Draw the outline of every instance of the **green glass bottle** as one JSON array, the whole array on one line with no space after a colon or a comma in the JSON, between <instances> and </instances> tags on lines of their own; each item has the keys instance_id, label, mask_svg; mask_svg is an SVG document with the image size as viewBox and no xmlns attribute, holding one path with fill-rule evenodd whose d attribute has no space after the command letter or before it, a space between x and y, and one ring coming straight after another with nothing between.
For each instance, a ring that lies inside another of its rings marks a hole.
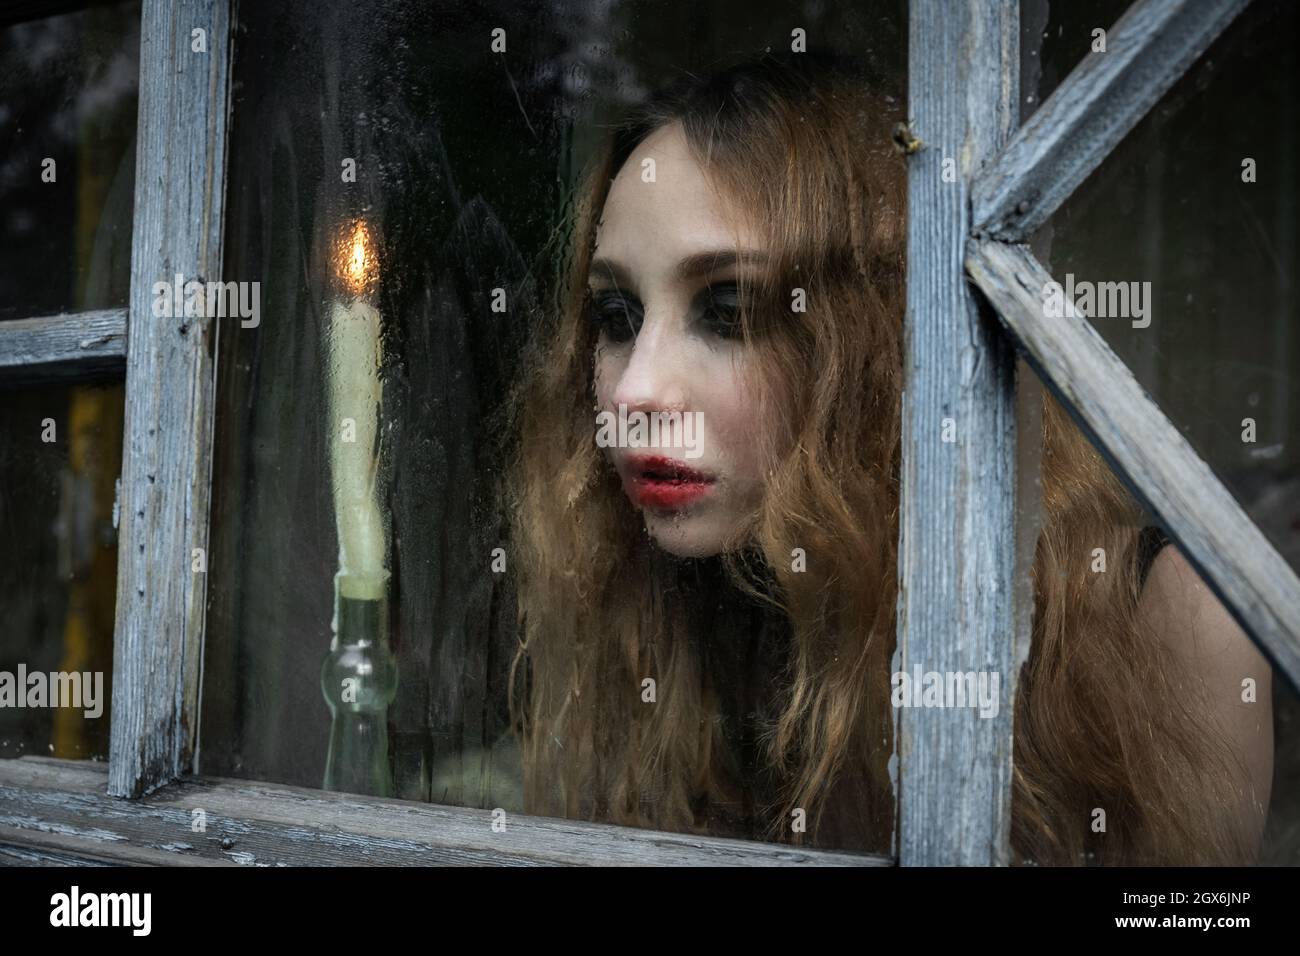
<instances>
[{"instance_id":1,"label":"green glass bottle","mask_svg":"<svg viewBox=\"0 0 1300 956\"><path fill-rule=\"evenodd\" d=\"M336 581L334 636L322 667L321 687L332 716L324 789L389 797L392 791L392 772L388 755L387 714L397 691L397 666L388 644L388 614L387 597L372 599L345 596L341 574Z\"/></svg>"}]
</instances>

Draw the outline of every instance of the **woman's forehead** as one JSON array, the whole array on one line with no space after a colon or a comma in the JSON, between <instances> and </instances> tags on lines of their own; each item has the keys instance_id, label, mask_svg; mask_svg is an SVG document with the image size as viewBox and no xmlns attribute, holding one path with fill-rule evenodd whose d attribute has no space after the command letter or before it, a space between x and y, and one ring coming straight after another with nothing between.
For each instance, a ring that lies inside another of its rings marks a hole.
<instances>
[{"instance_id":1,"label":"woman's forehead","mask_svg":"<svg viewBox=\"0 0 1300 956\"><path fill-rule=\"evenodd\" d=\"M697 160L679 122L656 130L638 145L618 172L608 194L597 231L597 257L630 265L669 270L686 258L719 249L756 249L757 237L742 209L715 186Z\"/></svg>"}]
</instances>

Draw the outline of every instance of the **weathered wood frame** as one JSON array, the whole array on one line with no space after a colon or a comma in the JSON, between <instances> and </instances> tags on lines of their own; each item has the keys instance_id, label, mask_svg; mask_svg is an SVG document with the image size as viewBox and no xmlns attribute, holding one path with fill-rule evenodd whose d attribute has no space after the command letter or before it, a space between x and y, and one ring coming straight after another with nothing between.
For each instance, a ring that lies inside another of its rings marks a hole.
<instances>
[{"instance_id":1,"label":"weathered wood frame","mask_svg":"<svg viewBox=\"0 0 1300 956\"><path fill-rule=\"evenodd\" d=\"M1085 318L1049 316L1044 308L1045 285L1052 278L1023 243L1104 159L1158 99L1246 6L1249 0L1138 0L1108 32L1106 54L1087 57L1022 128L973 187L976 224L967 250L966 269L1046 382L1087 429L1098 446L1159 519L1173 532L1190 561L1243 627L1293 683L1300 684L1300 579Z\"/></svg>"},{"instance_id":2,"label":"weathered wood frame","mask_svg":"<svg viewBox=\"0 0 1300 956\"><path fill-rule=\"evenodd\" d=\"M109 793L137 797L188 772L197 743L206 574L193 568L206 565L213 419L215 407L215 319L180 316L159 319L153 315L154 283L220 280L233 23L232 0L144 0L142 14L136 184L127 351L125 431L121 488ZM196 30L206 31L206 51L194 50Z\"/></svg>"},{"instance_id":3,"label":"weathered wood frame","mask_svg":"<svg viewBox=\"0 0 1300 956\"><path fill-rule=\"evenodd\" d=\"M1274 664L1297 684L1300 677L1300 580L1219 480L1085 318L1043 316L1043 287L1052 277L1024 246L975 239L969 246L966 265L974 282L996 307L1005 324L1027 352L1040 375L1077 416L1118 471L1125 476L1150 509L1175 534L1184 553Z\"/></svg>"},{"instance_id":4,"label":"weathered wood frame","mask_svg":"<svg viewBox=\"0 0 1300 956\"><path fill-rule=\"evenodd\" d=\"M897 850L902 863L1004 864L1009 843L1012 724L1015 676L1028 649L1028 616L1016 612L1016 402L1014 350L966 282L961 264L970 228L970 183L978 170L1014 132L1019 112L1019 0L954 4L946 0L912 0L909 24L909 134L921 144L909 159L908 276L905 345L898 618L894 672L989 672L1000 676L1002 707L991 720L972 712L908 707L895 709L900 814Z\"/></svg>"},{"instance_id":5,"label":"weathered wood frame","mask_svg":"<svg viewBox=\"0 0 1300 956\"><path fill-rule=\"evenodd\" d=\"M1294 682L1300 675L1300 582L1086 321L1044 318L1039 295L1048 275L1021 242L1048 217L1244 6L1247 0L1139 0L1109 32L1109 55L1088 57L1016 133L1018 4L1016 0L912 1L909 26L912 125L903 506L901 523L898 669L995 671L1003 675L1003 718L977 724L935 719L904 708L898 720L899 862L905 865L1008 862L1014 680L1029 645L1029 617L1017 582L1014 347L1018 347L1170 530L1232 612ZM196 744L205 579L190 572L191 549L206 546L215 330L210 323L153 319L149 307L152 281L220 277L225 138L234 0L144 0L139 157L130 311L35 319L0 327L1 376L73 376L127 365L127 406L112 744L109 767L36 758L0 763L0 859L31 863L527 863L880 864L890 860L537 818L511 818L527 839L494 846L485 812L188 776ZM191 28L207 24L211 73L185 68ZM190 810L213 813L215 835L192 838ZM164 55L151 59L150 36L170 43ZM957 182L945 182L943 160L956 160ZM999 317L967 286L967 273ZM948 418L956 441L942 441Z\"/></svg>"},{"instance_id":6,"label":"weathered wood frame","mask_svg":"<svg viewBox=\"0 0 1300 956\"><path fill-rule=\"evenodd\" d=\"M359 796L241 780L189 777L137 800L121 800L105 795L107 777L103 764L30 757L0 762L0 862L57 865L104 862L144 865L460 865L881 866L893 863L889 859L760 843L511 814L504 832L493 830L492 811ZM201 818L203 829L196 833L195 820Z\"/></svg>"},{"instance_id":7,"label":"weathered wood frame","mask_svg":"<svg viewBox=\"0 0 1300 956\"><path fill-rule=\"evenodd\" d=\"M1043 106L1029 117L989 168L982 172L973 187L975 234L1009 242L1026 242L1100 163L1247 4L1248 0L1138 0L1106 33L1106 53L1088 55L1067 77Z\"/></svg>"},{"instance_id":8,"label":"weathered wood frame","mask_svg":"<svg viewBox=\"0 0 1300 956\"><path fill-rule=\"evenodd\" d=\"M138 796L188 770L197 739L205 581L193 568L194 549L206 549L214 385L214 323L206 318L156 318L152 313L154 283L214 279L221 275L226 130L228 114L234 0L143 0L131 273L128 308L24 319L0 324L0 374L6 382L71 381L126 372L124 447L118 506L120 516L109 787L112 794Z\"/></svg>"},{"instance_id":9,"label":"weathered wood frame","mask_svg":"<svg viewBox=\"0 0 1300 956\"><path fill-rule=\"evenodd\" d=\"M100 374L120 374L126 363L126 341L127 313L126 309L110 309L6 321L0 324L0 375L7 384L82 379Z\"/></svg>"},{"instance_id":10,"label":"weathered wood frame","mask_svg":"<svg viewBox=\"0 0 1300 956\"><path fill-rule=\"evenodd\" d=\"M1013 562L1003 532L970 515L970 490L990 469L1001 476L1014 450L1014 433L991 426L1005 418L1007 395L989 371L1005 367L1004 342L985 336L953 289L969 274L1015 344L1142 500L1177 538L1185 554L1243 627L1293 683L1300 683L1300 580L1084 317L1052 318L1044 308L1045 285L1052 278L1024 244L1247 4L1248 0L1138 0L1107 33L1107 53L1087 56L991 162L973 174L965 155L949 196L937 186L936 168L960 146L974 144L975 165L986 155L984 144L1002 128L996 107L1008 93L974 82L953 93L958 102L934 104L924 93L979 60L991 69L999 35L984 26L955 47L944 31L953 8L925 0L912 0L912 136L920 141L911 161L909 274L928 273L909 285L907 394L899 635L904 666L919 658L923 669L979 670L978 663L1018 662L1029 636L1023 619L998 635L976 614L982 588L994 588L1005 601ZM900 722L900 861L903 865L1006 861L1008 854L1006 821L1012 766L1010 739L991 732L973 746L969 723L923 719L903 710ZM969 439L978 449L942 453L936 424L956 408L982 417ZM966 557L944 549L952 526L976 530L957 540L963 548L988 548L998 561L985 580L963 572ZM967 210L951 211L951 193L969 189L973 222L959 266L945 253ZM926 580L936 570L952 590L939 595ZM991 505L1003 517L1009 483ZM1014 701L1014 681L1004 680L1003 704ZM962 137L962 109L975 131ZM1002 56L1005 75L1016 63ZM921 358L939 368L919 369Z\"/></svg>"}]
</instances>

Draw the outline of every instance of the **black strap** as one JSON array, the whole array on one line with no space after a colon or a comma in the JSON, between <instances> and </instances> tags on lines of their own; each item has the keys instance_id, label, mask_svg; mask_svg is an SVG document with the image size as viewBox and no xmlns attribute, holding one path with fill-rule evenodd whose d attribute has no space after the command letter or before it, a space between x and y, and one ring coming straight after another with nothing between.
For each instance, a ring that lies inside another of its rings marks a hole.
<instances>
[{"instance_id":1,"label":"black strap","mask_svg":"<svg viewBox=\"0 0 1300 956\"><path fill-rule=\"evenodd\" d=\"M1156 557L1162 548L1171 543L1168 537L1160 527L1152 525L1143 528L1138 537L1136 548L1139 578L1139 587L1144 586L1151 567Z\"/></svg>"}]
</instances>

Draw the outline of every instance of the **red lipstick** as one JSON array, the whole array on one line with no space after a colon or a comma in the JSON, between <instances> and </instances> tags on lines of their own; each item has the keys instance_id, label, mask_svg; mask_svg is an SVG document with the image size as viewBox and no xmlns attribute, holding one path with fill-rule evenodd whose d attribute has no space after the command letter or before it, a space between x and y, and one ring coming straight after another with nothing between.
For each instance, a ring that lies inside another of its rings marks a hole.
<instances>
[{"instance_id":1,"label":"red lipstick","mask_svg":"<svg viewBox=\"0 0 1300 956\"><path fill-rule=\"evenodd\" d=\"M681 460L657 456L631 456L626 460L625 489L634 502L643 507L661 510L680 510L708 493L715 481L712 476L688 467Z\"/></svg>"}]
</instances>

